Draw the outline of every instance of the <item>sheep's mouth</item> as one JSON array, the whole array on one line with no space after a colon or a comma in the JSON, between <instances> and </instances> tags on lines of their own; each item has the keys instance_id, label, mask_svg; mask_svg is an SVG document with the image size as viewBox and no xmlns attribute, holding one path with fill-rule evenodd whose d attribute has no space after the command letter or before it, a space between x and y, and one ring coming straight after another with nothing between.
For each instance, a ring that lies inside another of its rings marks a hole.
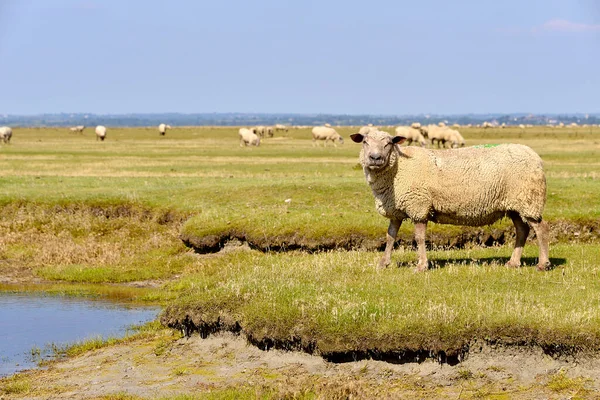
<instances>
[{"instance_id":1,"label":"sheep's mouth","mask_svg":"<svg viewBox=\"0 0 600 400\"><path fill-rule=\"evenodd\" d=\"M380 161L370 161L367 165L368 168L374 170L380 169L384 167L386 164L384 160Z\"/></svg>"}]
</instances>

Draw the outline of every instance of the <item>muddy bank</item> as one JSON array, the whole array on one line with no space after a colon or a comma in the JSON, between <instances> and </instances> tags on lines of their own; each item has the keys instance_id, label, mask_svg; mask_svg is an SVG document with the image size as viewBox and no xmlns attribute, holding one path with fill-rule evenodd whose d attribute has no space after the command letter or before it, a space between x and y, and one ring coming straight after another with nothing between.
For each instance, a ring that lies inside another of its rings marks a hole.
<instances>
[{"instance_id":1,"label":"muddy bank","mask_svg":"<svg viewBox=\"0 0 600 400\"><path fill-rule=\"evenodd\" d=\"M482 332L469 338L457 338L450 340L437 339L430 343L437 343L428 348L408 342L404 345L388 345L384 350L361 339L359 347L353 348L347 344L328 345L323 346L317 339L297 336L275 337L245 329L239 322L225 312L219 312L220 316L211 321L205 321L201 314L195 315L170 305L162 314L160 320L162 325L180 331L184 337L192 337L195 333L202 338L224 333L230 333L242 337L249 343L262 350L298 351L321 357L328 362L339 363L355 362L362 360L374 360L387 362L393 364L420 363L430 361L446 365L455 366L468 359L472 354L480 352L485 348L502 349L511 348L538 352L554 359L572 360L600 357L600 349L597 345L597 341L590 337L589 347L581 342L576 344L567 342L556 343L538 340L535 332L519 332L515 335L508 334L513 328L501 329L495 335L488 332Z\"/></svg>"},{"instance_id":2,"label":"muddy bank","mask_svg":"<svg viewBox=\"0 0 600 400\"><path fill-rule=\"evenodd\" d=\"M276 350L262 351L232 333L221 333L202 340L198 335L180 339L163 334L156 337L108 347L54 363L45 370L33 370L8 379L0 380L0 397L7 399L92 399L112 395L116 398L131 396L136 399L165 398L188 394L196 396L203 394L217 398L316 398L321 399L414 398L429 399L452 398L507 398L526 399L593 398L600 388L600 361L597 357L573 360L551 358L535 348L502 347L485 345L472 350L468 358L456 366L441 364L434 360L394 364L373 360L354 361L341 364L327 362L323 358L298 352Z\"/></svg>"},{"instance_id":3,"label":"muddy bank","mask_svg":"<svg viewBox=\"0 0 600 400\"><path fill-rule=\"evenodd\" d=\"M380 239L374 239L365 234L359 232L341 237L324 237L318 238L302 236L297 234L287 235L260 236L250 235L242 230L233 229L215 234L200 236L187 232L181 232L180 237L184 244L199 253L209 253L221 251L229 241L240 241L248 244L250 248L266 252L273 251L289 251L298 250L313 252L336 249L352 250L356 249L369 250L383 250L385 246L385 232L382 231ZM514 242L515 228L511 224L501 228L477 227L461 227L459 235L455 231L445 232L442 226L432 225L427 234L427 244L429 248L459 249L468 246L494 246ZM565 220L550 221L550 242L571 242L586 243L600 241L600 220L575 221ZM397 245L405 247L416 247L412 232L401 231L398 235ZM531 232L530 239L535 236Z\"/></svg>"}]
</instances>

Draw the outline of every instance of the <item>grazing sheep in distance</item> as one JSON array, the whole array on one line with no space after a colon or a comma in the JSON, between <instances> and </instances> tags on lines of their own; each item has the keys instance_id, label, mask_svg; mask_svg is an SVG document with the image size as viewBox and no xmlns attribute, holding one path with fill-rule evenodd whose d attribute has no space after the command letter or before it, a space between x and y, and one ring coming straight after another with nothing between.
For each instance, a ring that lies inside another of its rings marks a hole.
<instances>
[{"instance_id":1,"label":"grazing sheep in distance","mask_svg":"<svg viewBox=\"0 0 600 400\"><path fill-rule=\"evenodd\" d=\"M431 142L432 147L434 146L436 141L437 141L437 148L444 147L445 143L445 137L444 132L446 128L445 127L441 127L434 125L429 125L427 128L427 136L428 138Z\"/></svg>"},{"instance_id":2,"label":"grazing sheep in distance","mask_svg":"<svg viewBox=\"0 0 600 400\"><path fill-rule=\"evenodd\" d=\"M259 146L260 144L260 137L250 129L244 128L240 128L238 132L238 133L240 137L240 147L244 147L250 145Z\"/></svg>"},{"instance_id":3,"label":"grazing sheep in distance","mask_svg":"<svg viewBox=\"0 0 600 400\"><path fill-rule=\"evenodd\" d=\"M525 129L525 125L524 124L520 124L517 126L521 129Z\"/></svg>"},{"instance_id":4,"label":"grazing sheep in distance","mask_svg":"<svg viewBox=\"0 0 600 400\"><path fill-rule=\"evenodd\" d=\"M378 129L372 126L364 126L359 129L359 133L364 134L365 134L372 130L376 130Z\"/></svg>"},{"instance_id":5,"label":"grazing sheep in distance","mask_svg":"<svg viewBox=\"0 0 600 400\"><path fill-rule=\"evenodd\" d=\"M77 125L79 126L71 127L70 130L71 132L78 133L83 133L85 126L83 125Z\"/></svg>"},{"instance_id":6,"label":"grazing sheep in distance","mask_svg":"<svg viewBox=\"0 0 600 400\"><path fill-rule=\"evenodd\" d=\"M265 132L268 138L269 137L273 137L274 135L274 131L273 127L269 126L267 127L265 127Z\"/></svg>"},{"instance_id":7,"label":"grazing sheep in distance","mask_svg":"<svg viewBox=\"0 0 600 400\"><path fill-rule=\"evenodd\" d=\"M12 128L11 128L7 126L2 126L4 127L0 127L0 140L1 140L5 143L9 143L12 136Z\"/></svg>"},{"instance_id":8,"label":"grazing sheep in distance","mask_svg":"<svg viewBox=\"0 0 600 400\"><path fill-rule=\"evenodd\" d=\"M251 128L252 131L260 137L263 138L265 134L266 127L264 126L257 126L253 128Z\"/></svg>"},{"instance_id":9,"label":"grazing sheep in distance","mask_svg":"<svg viewBox=\"0 0 600 400\"><path fill-rule=\"evenodd\" d=\"M418 122L414 122L411 124L411 128L415 129L419 129L421 128L421 124Z\"/></svg>"},{"instance_id":10,"label":"grazing sheep in distance","mask_svg":"<svg viewBox=\"0 0 600 400\"><path fill-rule=\"evenodd\" d=\"M317 140L324 140L324 147L326 146L328 141L331 141L336 148L336 141L343 145L344 139L337 132L334 128L322 126L317 126L312 129L313 142L313 146L317 145Z\"/></svg>"},{"instance_id":11,"label":"grazing sheep in distance","mask_svg":"<svg viewBox=\"0 0 600 400\"><path fill-rule=\"evenodd\" d=\"M405 138L378 131L366 135L356 134L351 135L352 141L363 144L359 159L367 181L373 191L377 212L390 220L386 238L385 252L378 265L379 269L387 267L391 261L391 253L402 221L409 218L414 224L419 258L416 271L425 271L428 267L425 243L426 228L428 221L445 224L475 226L489 225L505 216L511 217L516 229L516 241L514 250L506 266L519 268L523 249L531 226L535 231L539 245L539 257L538 270L547 270L550 266L548 244L548 227L542 216L546 198L546 181L541 158L529 147L517 144L508 144L491 147L472 147L442 151L425 149L418 147L399 147Z\"/></svg>"},{"instance_id":12,"label":"grazing sheep in distance","mask_svg":"<svg viewBox=\"0 0 600 400\"><path fill-rule=\"evenodd\" d=\"M408 127L400 126L395 129L396 135L405 137L408 147L414 142L418 144L422 147L425 147L427 143L420 130L412 127ZM362 134L364 133L358 132Z\"/></svg>"},{"instance_id":13,"label":"grazing sheep in distance","mask_svg":"<svg viewBox=\"0 0 600 400\"><path fill-rule=\"evenodd\" d=\"M444 148L446 143L448 143L450 148L454 148L463 147L465 146L465 141L459 131L452 129L446 129L443 133L443 135L444 139L443 140Z\"/></svg>"},{"instance_id":14,"label":"grazing sheep in distance","mask_svg":"<svg viewBox=\"0 0 600 400\"><path fill-rule=\"evenodd\" d=\"M163 123L161 123L158 127L159 134L162 136L164 136L166 133L167 129L172 129L171 126Z\"/></svg>"},{"instance_id":15,"label":"grazing sheep in distance","mask_svg":"<svg viewBox=\"0 0 600 400\"><path fill-rule=\"evenodd\" d=\"M107 130L105 126L100 125L98 126L97 126L95 130L96 136L96 140L101 139L99 140L104 141L106 137Z\"/></svg>"},{"instance_id":16,"label":"grazing sheep in distance","mask_svg":"<svg viewBox=\"0 0 600 400\"><path fill-rule=\"evenodd\" d=\"M288 127L284 125L280 124L276 124L275 127L275 131L283 131L288 132Z\"/></svg>"},{"instance_id":17,"label":"grazing sheep in distance","mask_svg":"<svg viewBox=\"0 0 600 400\"><path fill-rule=\"evenodd\" d=\"M326 127L330 127L332 126L328 123L325 123L324 126Z\"/></svg>"}]
</instances>

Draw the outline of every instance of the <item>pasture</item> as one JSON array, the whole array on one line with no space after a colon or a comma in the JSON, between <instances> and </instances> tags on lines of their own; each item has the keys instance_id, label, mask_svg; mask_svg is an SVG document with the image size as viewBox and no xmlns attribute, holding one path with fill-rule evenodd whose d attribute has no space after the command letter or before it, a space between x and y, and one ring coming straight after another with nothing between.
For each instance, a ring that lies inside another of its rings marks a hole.
<instances>
[{"instance_id":1,"label":"pasture","mask_svg":"<svg viewBox=\"0 0 600 400\"><path fill-rule=\"evenodd\" d=\"M262 140L260 147L240 147L236 127L175 127L162 138L156 128L108 128L107 141L97 142L90 127L81 136L62 128L15 128L11 144L0 147L0 290L40 290L78 295L112 295L165 305L161 320L165 325L206 334L220 330L238 331L261 348L301 349L337 361L365 358L431 357L454 363L466 355L474 341L508 345L536 345L551 355L600 351L600 128L460 129L469 146L507 142L527 144L543 158L549 190L544 216L551 226L550 258L555 268L547 272L536 272L537 244L531 233L524 252L525 266L517 270L504 267L512 251L515 230L508 219L486 228L468 228L429 224L428 239L431 270L417 275L412 271L416 262L411 223L403 223L390 269L378 272L375 268L384 240L388 221L376 213L373 199L357 161L360 147L347 139L357 128L337 128L347 143L337 147L314 147L309 129L293 129Z\"/></svg>"}]
</instances>

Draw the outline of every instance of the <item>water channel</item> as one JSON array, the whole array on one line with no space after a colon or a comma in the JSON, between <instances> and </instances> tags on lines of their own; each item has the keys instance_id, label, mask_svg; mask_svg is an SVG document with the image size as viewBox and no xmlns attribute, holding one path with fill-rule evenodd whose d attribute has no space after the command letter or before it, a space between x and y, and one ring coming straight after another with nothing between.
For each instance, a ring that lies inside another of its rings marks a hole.
<instances>
[{"instance_id":1,"label":"water channel","mask_svg":"<svg viewBox=\"0 0 600 400\"><path fill-rule=\"evenodd\" d=\"M38 294L8 293L0 292L0 377L12 374L21 370L37 367L37 363L33 354L38 348L42 357L48 354L52 345L61 346L78 341L99 337L123 337L131 326L154 320L159 312L158 307L143 307L105 301L57 296L46 296Z\"/></svg>"}]
</instances>

